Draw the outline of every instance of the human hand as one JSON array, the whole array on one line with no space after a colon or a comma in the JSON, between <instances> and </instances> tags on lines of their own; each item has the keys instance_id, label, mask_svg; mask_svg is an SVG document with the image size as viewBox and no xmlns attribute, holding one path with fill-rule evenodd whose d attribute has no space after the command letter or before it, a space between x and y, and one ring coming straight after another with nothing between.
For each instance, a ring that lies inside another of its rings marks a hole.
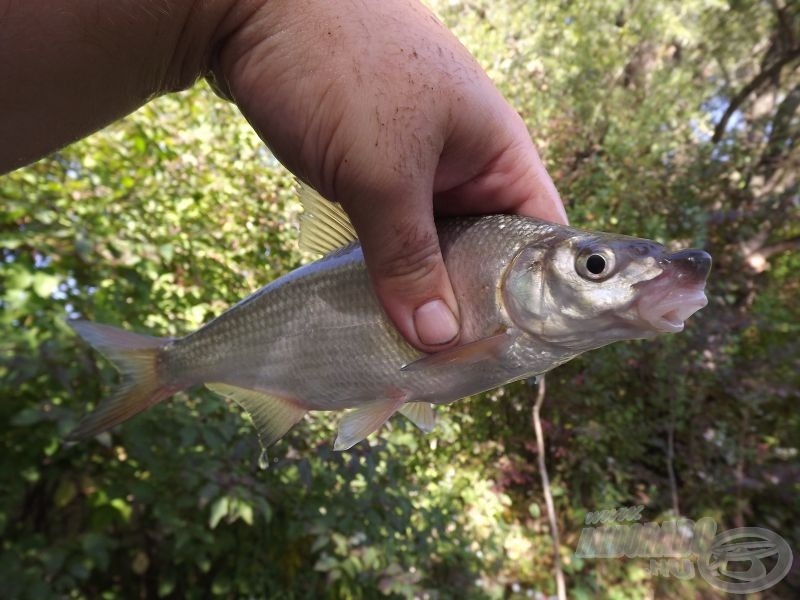
<instances>
[{"instance_id":1,"label":"human hand","mask_svg":"<svg viewBox=\"0 0 800 600\"><path fill-rule=\"evenodd\" d=\"M447 348L458 341L458 309L440 251L433 215L480 214L510 212L566 224L564 208L523 124L466 49L425 7L413 1L271 0L254 12L221 47L217 72L248 119L278 157L292 171L330 199L341 203L351 218L361 240L366 262L379 300L402 335L414 346L428 352Z\"/></svg>"},{"instance_id":2,"label":"human hand","mask_svg":"<svg viewBox=\"0 0 800 600\"><path fill-rule=\"evenodd\" d=\"M387 314L412 345L431 352L457 343L458 309L439 250L433 215L512 212L564 223L566 219L562 205L518 115L507 104L471 56L442 24L414 0L261 0L114 2L100 15L93 2L54 1L11 4L4 17L4 35L0 37L0 65L0 138L15 141L0 147L0 172L18 167L106 124L159 94L189 86L207 67L212 47L219 49L217 75L225 80L240 108L286 166L330 199L341 201L358 231L375 288Z\"/></svg>"}]
</instances>

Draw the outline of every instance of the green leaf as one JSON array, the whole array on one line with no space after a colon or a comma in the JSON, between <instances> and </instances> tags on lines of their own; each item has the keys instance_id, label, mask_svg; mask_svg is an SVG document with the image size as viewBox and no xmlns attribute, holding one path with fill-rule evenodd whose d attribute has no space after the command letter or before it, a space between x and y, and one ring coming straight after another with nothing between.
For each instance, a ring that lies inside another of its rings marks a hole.
<instances>
[{"instance_id":1,"label":"green leaf","mask_svg":"<svg viewBox=\"0 0 800 600\"><path fill-rule=\"evenodd\" d=\"M167 264L168 263L171 262L174 255L174 245L170 243L166 243L159 246L159 253Z\"/></svg>"},{"instance_id":2,"label":"green leaf","mask_svg":"<svg viewBox=\"0 0 800 600\"><path fill-rule=\"evenodd\" d=\"M73 481L64 478L59 484L54 494L54 502L57 507L61 508L69 504L74 499L77 494L77 487Z\"/></svg>"},{"instance_id":3,"label":"green leaf","mask_svg":"<svg viewBox=\"0 0 800 600\"><path fill-rule=\"evenodd\" d=\"M229 509L229 499L226 495L222 497L218 498L211 504L209 522L209 527L214 530L223 517L227 516Z\"/></svg>"},{"instance_id":4,"label":"green leaf","mask_svg":"<svg viewBox=\"0 0 800 600\"><path fill-rule=\"evenodd\" d=\"M236 498L231 500L229 512L232 520L240 519L249 525L253 525L253 510L252 506L241 499Z\"/></svg>"},{"instance_id":5,"label":"green leaf","mask_svg":"<svg viewBox=\"0 0 800 600\"><path fill-rule=\"evenodd\" d=\"M59 283L59 278L55 276L40 272L36 272L33 277L33 289L37 295L43 298L49 298L57 288Z\"/></svg>"},{"instance_id":6,"label":"green leaf","mask_svg":"<svg viewBox=\"0 0 800 600\"><path fill-rule=\"evenodd\" d=\"M117 510L126 522L130 520L132 512L132 507L122 498L116 498L111 500L109 504Z\"/></svg>"},{"instance_id":7,"label":"green leaf","mask_svg":"<svg viewBox=\"0 0 800 600\"><path fill-rule=\"evenodd\" d=\"M13 426L20 427L26 427L40 422L45 419L45 415L40 408L26 408L17 413L10 421Z\"/></svg>"},{"instance_id":8,"label":"green leaf","mask_svg":"<svg viewBox=\"0 0 800 600\"><path fill-rule=\"evenodd\" d=\"M140 550L136 552L133 559L131 563L131 570L135 573L140 576L144 575L148 569L150 564L150 560L146 552Z\"/></svg>"}]
</instances>

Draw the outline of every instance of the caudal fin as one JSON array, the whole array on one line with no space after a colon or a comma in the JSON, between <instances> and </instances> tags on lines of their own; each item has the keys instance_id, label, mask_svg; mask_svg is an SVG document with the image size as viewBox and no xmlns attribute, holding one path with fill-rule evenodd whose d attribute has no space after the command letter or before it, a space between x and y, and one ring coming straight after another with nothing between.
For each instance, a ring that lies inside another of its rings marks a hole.
<instances>
[{"instance_id":1,"label":"caudal fin","mask_svg":"<svg viewBox=\"0 0 800 600\"><path fill-rule=\"evenodd\" d=\"M84 417L75 429L67 436L67 440L79 440L92 437L132 417L138 413L174 394L178 389L166 386L159 373L158 358L163 348L171 340L137 334L106 325L83 321L72 321L68 324L87 342L111 361L123 376L123 381L111 396L102 401L96 409Z\"/></svg>"}]
</instances>

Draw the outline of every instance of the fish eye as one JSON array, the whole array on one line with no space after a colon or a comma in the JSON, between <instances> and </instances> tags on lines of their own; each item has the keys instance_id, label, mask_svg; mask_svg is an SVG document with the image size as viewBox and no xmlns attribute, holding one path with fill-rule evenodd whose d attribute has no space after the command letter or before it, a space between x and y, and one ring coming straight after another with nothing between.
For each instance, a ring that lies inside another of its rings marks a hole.
<instances>
[{"instance_id":1,"label":"fish eye","mask_svg":"<svg viewBox=\"0 0 800 600\"><path fill-rule=\"evenodd\" d=\"M586 265L587 270L594 275L598 275L602 274L606 267L606 262L605 258L601 255L597 254L592 254L587 258Z\"/></svg>"},{"instance_id":2,"label":"fish eye","mask_svg":"<svg viewBox=\"0 0 800 600\"><path fill-rule=\"evenodd\" d=\"M614 268L614 261L613 254L609 252L596 250L581 255L576 262L576 269L579 274L586 279L597 281L607 278L612 272Z\"/></svg>"}]
</instances>

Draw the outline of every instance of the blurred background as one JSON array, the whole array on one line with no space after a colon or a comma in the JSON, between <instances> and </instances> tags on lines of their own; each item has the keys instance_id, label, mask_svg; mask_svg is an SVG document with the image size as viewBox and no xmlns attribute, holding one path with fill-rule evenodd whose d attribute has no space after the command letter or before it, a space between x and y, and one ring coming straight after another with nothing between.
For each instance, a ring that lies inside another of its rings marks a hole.
<instances>
[{"instance_id":1,"label":"blurred background","mask_svg":"<svg viewBox=\"0 0 800 600\"><path fill-rule=\"evenodd\" d=\"M520 598L554 594L552 554L531 419L534 390L522 383L440 409L438 429L427 437L401 418L349 452L332 453L336 418L328 413L308 417L272 449L270 469L258 470L258 440L241 411L203 389L182 394L93 441L67 447L61 438L116 382L116 372L67 328L65 319L79 316L158 335L182 335L300 263L292 179L257 139L237 111L200 84L184 93L158 99L129 117L39 163L0 178L0 567L1 595L10 598L221 597L330 598ZM684 334L619 344L587 354L550 373L542 417L567 590L574 598L722 598L703 578L650 577L646 559L580 559L574 554L587 512L643 504L642 521L711 516L722 530L744 526L768 528L781 535L795 551L795 565L785 580L759 597L799 597L800 438L800 251L800 5L783 0L586 1L588 0L433 2L433 7L478 59L526 120L576 226L652 238L670 245L705 247L714 257L707 308L690 320Z\"/></svg>"}]
</instances>

